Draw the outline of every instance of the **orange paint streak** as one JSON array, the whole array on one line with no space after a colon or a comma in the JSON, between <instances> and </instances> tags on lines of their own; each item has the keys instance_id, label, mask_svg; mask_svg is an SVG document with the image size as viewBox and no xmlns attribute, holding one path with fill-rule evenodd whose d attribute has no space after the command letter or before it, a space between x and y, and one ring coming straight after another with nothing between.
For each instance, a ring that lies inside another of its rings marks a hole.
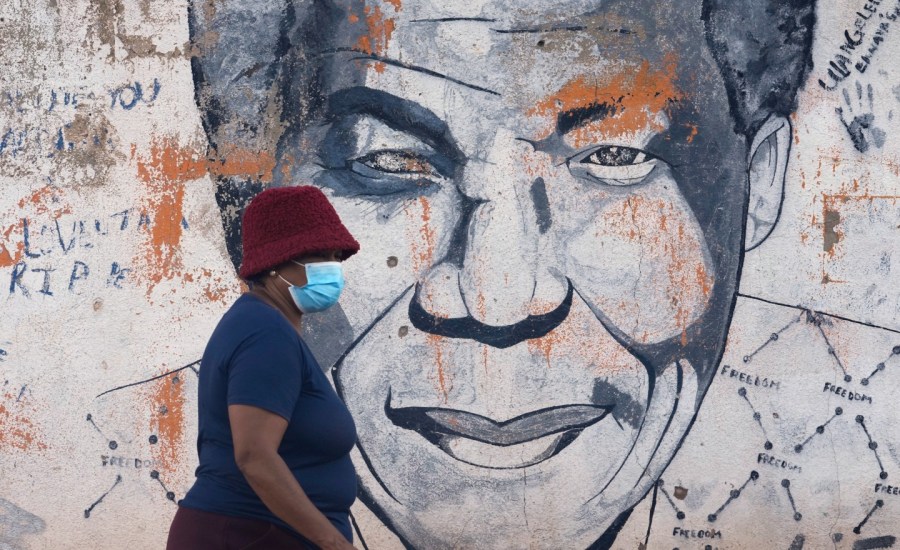
<instances>
[{"instance_id":1,"label":"orange paint streak","mask_svg":"<svg viewBox=\"0 0 900 550\"><path fill-rule=\"evenodd\" d=\"M234 289L233 285L223 282L221 278L213 279L211 270L206 269L201 269L202 278L208 281L204 288L204 296L211 302L220 302L226 298Z\"/></svg>"},{"instance_id":2,"label":"orange paint streak","mask_svg":"<svg viewBox=\"0 0 900 550\"><path fill-rule=\"evenodd\" d=\"M366 53L373 55L382 56L386 53L390 39L395 29L395 22L393 18L385 16L380 7L376 6L366 6L364 10L367 32L358 39L356 48ZM384 63L376 63L374 66L376 72L381 73L386 69ZM392 3L395 12L399 10L399 1L396 5Z\"/></svg>"},{"instance_id":3,"label":"orange paint streak","mask_svg":"<svg viewBox=\"0 0 900 550\"><path fill-rule=\"evenodd\" d=\"M164 279L171 279L179 273L181 267L180 252L180 241L182 234L181 221L183 217L184 182L200 178L206 173L205 161L190 151L181 149L170 142L153 142L149 157L139 159L137 165L138 175L145 184L145 192L142 209L150 220L149 233L140 258L144 267L142 273L148 281L147 295Z\"/></svg>"},{"instance_id":4,"label":"orange paint streak","mask_svg":"<svg viewBox=\"0 0 900 550\"><path fill-rule=\"evenodd\" d=\"M185 434L185 407L184 384L176 374L156 381L149 400L151 411L150 431L158 436L159 444L152 446L151 453L159 471L172 475L179 469L179 457Z\"/></svg>"},{"instance_id":5,"label":"orange paint streak","mask_svg":"<svg viewBox=\"0 0 900 550\"><path fill-rule=\"evenodd\" d=\"M690 125L689 127L691 128L691 132L686 139L687 143L692 143L695 137L698 135L699 131L698 127L695 125Z\"/></svg>"},{"instance_id":6,"label":"orange paint streak","mask_svg":"<svg viewBox=\"0 0 900 550\"><path fill-rule=\"evenodd\" d=\"M610 212L607 227L615 228L619 235L640 245L642 259L657 268L650 274L639 278L636 282L645 293L654 297L671 315L670 328L680 331L682 344L687 345L687 329L705 308L712 293L714 279L707 270L699 244L694 237L695 233L685 226L680 208L668 201L651 199L641 195L634 195L623 201L620 208ZM622 302L618 306L625 315L640 319L640 306L635 303ZM635 333L631 336L641 341Z\"/></svg>"},{"instance_id":7,"label":"orange paint streak","mask_svg":"<svg viewBox=\"0 0 900 550\"><path fill-rule=\"evenodd\" d=\"M432 347L434 354L435 365L437 369L435 380L436 388L443 396L445 404L449 399L449 392L452 388L452 378L446 370L444 362L444 352L442 343L443 337L429 333L426 337L426 342Z\"/></svg>"},{"instance_id":8,"label":"orange paint streak","mask_svg":"<svg viewBox=\"0 0 900 550\"><path fill-rule=\"evenodd\" d=\"M5 227L2 233L5 242L0 243L0 267L7 267L12 266L20 262L24 254L24 241L21 222ZM10 242L13 238L13 232L15 232L15 237L17 241L12 249L10 249Z\"/></svg>"},{"instance_id":9,"label":"orange paint streak","mask_svg":"<svg viewBox=\"0 0 900 550\"><path fill-rule=\"evenodd\" d=\"M37 215L48 215L52 218L58 218L64 214L72 213L71 206L61 200L61 190L57 187L47 184L17 202L18 210L29 210L28 214ZM0 267L8 267L16 264L21 261L24 255L24 234L21 220L17 219L15 223L8 225L0 231L4 240L0 245ZM28 216L17 214L9 213L9 218L20 218ZM13 239L17 242L12 244Z\"/></svg>"},{"instance_id":10,"label":"orange paint streak","mask_svg":"<svg viewBox=\"0 0 900 550\"><path fill-rule=\"evenodd\" d=\"M39 451L46 450L47 446L43 441L28 413L22 409L28 405L26 399L17 399L17 396L11 393L4 393L2 402L0 402L0 451L4 450L15 449L22 451Z\"/></svg>"},{"instance_id":11,"label":"orange paint streak","mask_svg":"<svg viewBox=\"0 0 900 550\"><path fill-rule=\"evenodd\" d=\"M527 340L527 345L528 349L533 355L542 354L544 357L548 368L551 368L551 356L554 346L562 342L563 338L561 331L553 331L540 338Z\"/></svg>"},{"instance_id":12,"label":"orange paint streak","mask_svg":"<svg viewBox=\"0 0 900 550\"><path fill-rule=\"evenodd\" d=\"M544 138L552 132L559 113L598 104L606 103L613 109L614 115L585 125L569 133L576 147L595 142L599 136L609 138L648 130L661 131L665 128L658 114L667 112L671 104L681 99L683 94L674 85L677 65L674 55L668 55L661 70L653 70L646 60L638 67L625 67L611 76L597 75L580 75L570 80L558 90L540 101L535 107L528 111L528 115L548 118L548 127Z\"/></svg>"},{"instance_id":13,"label":"orange paint streak","mask_svg":"<svg viewBox=\"0 0 900 550\"><path fill-rule=\"evenodd\" d=\"M224 150L228 153L216 159L203 158L195 149L181 147L171 138L153 140L148 155L137 155L137 174L144 183L145 193L142 203L142 210L150 220L148 237L138 260L146 267L142 272L147 280L148 296L153 288L164 280L170 280L179 275L181 267L180 244L182 233L183 207L186 182L202 178L208 172L216 176L237 176L250 177L266 181L270 180L275 164L274 158L269 153L255 153L233 148ZM132 157L136 152L136 147L132 146Z\"/></svg>"},{"instance_id":14,"label":"orange paint streak","mask_svg":"<svg viewBox=\"0 0 900 550\"><path fill-rule=\"evenodd\" d=\"M59 188L48 184L37 190L28 197L21 199L18 203L19 208L24 208L29 205L34 209L34 213L40 215L53 211L54 218L65 213L70 213L72 209L68 206L64 206L57 208L51 208L47 203L57 203L60 201Z\"/></svg>"},{"instance_id":15,"label":"orange paint streak","mask_svg":"<svg viewBox=\"0 0 900 550\"><path fill-rule=\"evenodd\" d=\"M436 242L434 229L430 226L431 218L431 206L429 200L423 196L417 200L421 208L420 221L418 224L418 238L412 240L412 263L415 272L420 273L432 266Z\"/></svg>"}]
</instances>

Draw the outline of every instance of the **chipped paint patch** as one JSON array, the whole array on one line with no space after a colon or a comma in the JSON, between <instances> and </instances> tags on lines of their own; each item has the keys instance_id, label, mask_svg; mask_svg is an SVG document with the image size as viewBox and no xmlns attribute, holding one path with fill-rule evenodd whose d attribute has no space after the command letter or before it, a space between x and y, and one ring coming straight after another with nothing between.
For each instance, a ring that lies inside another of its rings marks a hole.
<instances>
[{"instance_id":1,"label":"chipped paint patch","mask_svg":"<svg viewBox=\"0 0 900 550\"><path fill-rule=\"evenodd\" d=\"M30 451L43 451L48 448L37 423L33 420L35 411L31 405L28 396L18 392L5 391L0 399L0 451L7 450Z\"/></svg>"},{"instance_id":2,"label":"chipped paint patch","mask_svg":"<svg viewBox=\"0 0 900 550\"><path fill-rule=\"evenodd\" d=\"M157 435L159 444L152 447L153 458L161 473L173 475L179 471L181 458L179 454L184 442L185 434L185 397L184 384L178 374L155 381L151 386L151 394L148 401L151 415L150 428L151 432Z\"/></svg>"}]
</instances>

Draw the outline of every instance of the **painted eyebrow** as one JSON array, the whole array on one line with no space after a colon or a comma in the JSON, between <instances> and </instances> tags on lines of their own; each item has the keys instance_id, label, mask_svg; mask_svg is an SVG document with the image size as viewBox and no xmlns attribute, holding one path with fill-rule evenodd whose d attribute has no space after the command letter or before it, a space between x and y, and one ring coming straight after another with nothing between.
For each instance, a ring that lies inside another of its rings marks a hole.
<instances>
[{"instance_id":1,"label":"painted eyebrow","mask_svg":"<svg viewBox=\"0 0 900 550\"><path fill-rule=\"evenodd\" d=\"M609 117L615 116L620 110L619 105L603 102L601 103L594 103L562 112L557 115L557 131L559 135L564 135L591 122L603 120Z\"/></svg>"},{"instance_id":2,"label":"painted eyebrow","mask_svg":"<svg viewBox=\"0 0 900 550\"><path fill-rule=\"evenodd\" d=\"M466 158L464 154L457 145L446 122L426 108L413 101L399 97L384 91L363 87L353 87L337 91L329 96L325 118L331 122L353 115L366 115L371 116L383 122L392 129L412 134L454 162L464 163Z\"/></svg>"},{"instance_id":3,"label":"painted eyebrow","mask_svg":"<svg viewBox=\"0 0 900 550\"><path fill-rule=\"evenodd\" d=\"M383 56L367 52L363 50L355 48L334 48L336 49L326 50L318 53L318 55L332 55L338 53L353 53L358 54L350 60L370 60L405 69L443 79L468 88L500 97L501 94L493 90L473 84L464 81L436 71Z\"/></svg>"}]
</instances>

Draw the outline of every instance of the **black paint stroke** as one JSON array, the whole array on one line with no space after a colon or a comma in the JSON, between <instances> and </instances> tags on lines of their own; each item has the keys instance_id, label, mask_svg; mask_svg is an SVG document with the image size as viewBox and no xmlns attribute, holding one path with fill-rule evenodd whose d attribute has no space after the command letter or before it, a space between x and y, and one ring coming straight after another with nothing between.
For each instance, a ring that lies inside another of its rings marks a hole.
<instances>
[{"instance_id":1,"label":"black paint stroke","mask_svg":"<svg viewBox=\"0 0 900 550\"><path fill-rule=\"evenodd\" d=\"M805 312L801 312L796 318L777 331L771 334L767 340L755 350L749 354L742 357L743 363L749 363L753 358L757 354L769 345L778 340L783 332L799 322L804 316Z\"/></svg>"},{"instance_id":2,"label":"black paint stroke","mask_svg":"<svg viewBox=\"0 0 900 550\"><path fill-rule=\"evenodd\" d=\"M890 355L885 360L878 363L872 373L867 377L861 379L861 385L868 385L871 378L875 376L878 372L884 370L886 366L887 361L892 357L896 355L900 355L900 346L894 346Z\"/></svg>"},{"instance_id":3,"label":"black paint stroke","mask_svg":"<svg viewBox=\"0 0 900 550\"><path fill-rule=\"evenodd\" d=\"M672 423L678 412L684 380L684 370L680 362L676 360L675 364L676 372L676 385L675 392L676 396L674 401L665 426L658 439L650 456L655 457L659 450L659 448L665 437L671 427ZM632 488L636 488L647 474L647 472L653 460L648 460L641 474L635 482Z\"/></svg>"},{"instance_id":4,"label":"black paint stroke","mask_svg":"<svg viewBox=\"0 0 900 550\"><path fill-rule=\"evenodd\" d=\"M530 194L535 210L537 223L540 234L544 234L549 230L552 225L552 220L550 207L545 182L543 178L539 177L534 180L530 189Z\"/></svg>"},{"instance_id":5,"label":"black paint stroke","mask_svg":"<svg viewBox=\"0 0 900 550\"><path fill-rule=\"evenodd\" d=\"M679 520L683 520L686 516L684 512L677 506L672 498L669 494L665 489L663 479L659 479L656 484L656 485L662 493L670 505L676 513L676 518Z\"/></svg>"},{"instance_id":6,"label":"black paint stroke","mask_svg":"<svg viewBox=\"0 0 900 550\"><path fill-rule=\"evenodd\" d=\"M656 506L659 486L659 483L654 484L651 499L651 504L649 512L648 523L644 543L644 548L649 548L649 540L651 533Z\"/></svg>"},{"instance_id":7,"label":"black paint stroke","mask_svg":"<svg viewBox=\"0 0 900 550\"><path fill-rule=\"evenodd\" d=\"M801 534L797 534L788 549L789 550L802 550L804 546L805 542L805 536Z\"/></svg>"},{"instance_id":8,"label":"black paint stroke","mask_svg":"<svg viewBox=\"0 0 900 550\"><path fill-rule=\"evenodd\" d=\"M496 348L505 349L526 340L541 338L559 326L568 315L572 304L574 291L571 281L568 281L568 290L565 298L559 306L550 312L538 315L531 315L513 325L495 326L484 324L471 317L445 318L436 317L425 310L419 302L421 286L417 284L414 296L409 305L408 316L412 325L420 331L449 338L470 339Z\"/></svg>"},{"instance_id":9,"label":"black paint stroke","mask_svg":"<svg viewBox=\"0 0 900 550\"><path fill-rule=\"evenodd\" d=\"M756 422L761 430L765 439L764 449L771 450L773 446L761 421L761 414L757 411L748 397L746 388L738 388L738 395L744 399L751 409L753 413L753 418Z\"/></svg>"},{"instance_id":10,"label":"black paint stroke","mask_svg":"<svg viewBox=\"0 0 900 550\"><path fill-rule=\"evenodd\" d=\"M501 97L501 94L493 90L463 81L442 73L423 67L368 52L362 49L341 47L318 52L318 55L330 55L340 53L351 53L358 54L350 59L353 60L367 60L374 61L443 79L456 84L478 91Z\"/></svg>"},{"instance_id":11,"label":"black paint stroke","mask_svg":"<svg viewBox=\"0 0 900 550\"><path fill-rule=\"evenodd\" d=\"M876 510L881 508L884 504L883 500L878 499L874 505L859 524L852 529L855 534L860 534L862 529Z\"/></svg>"},{"instance_id":12,"label":"black paint stroke","mask_svg":"<svg viewBox=\"0 0 900 550\"><path fill-rule=\"evenodd\" d=\"M453 22L496 22L496 19L476 17L447 17L443 18L435 18L415 19L409 21L412 23L430 23Z\"/></svg>"},{"instance_id":13,"label":"black paint stroke","mask_svg":"<svg viewBox=\"0 0 900 550\"><path fill-rule=\"evenodd\" d=\"M838 416L843 415L843 410L841 407L837 407L831 418L823 424L818 426L813 433L806 438L802 443L795 445L794 450L796 453L800 453L804 448L816 435L820 435L824 433L826 427Z\"/></svg>"},{"instance_id":14,"label":"black paint stroke","mask_svg":"<svg viewBox=\"0 0 900 550\"><path fill-rule=\"evenodd\" d=\"M610 550L618 535L626 523L633 511L633 507L625 511L617 517L617 519L611 524L600 538L589 546L586 550Z\"/></svg>"},{"instance_id":15,"label":"black paint stroke","mask_svg":"<svg viewBox=\"0 0 900 550\"><path fill-rule=\"evenodd\" d=\"M600 121L619 114L621 105L616 103L610 104L605 102L599 103L594 102L586 106L574 108L557 114L557 134L564 135L591 122Z\"/></svg>"},{"instance_id":16,"label":"black paint stroke","mask_svg":"<svg viewBox=\"0 0 900 550\"><path fill-rule=\"evenodd\" d=\"M900 330L890 328L872 323L862 321L822 311L818 310L812 310L799 305L793 305L738 292L737 295L739 297L779 306L795 309L807 312L811 312L817 315L825 316L859 325L886 331L896 334L900 334Z\"/></svg>"},{"instance_id":17,"label":"black paint stroke","mask_svg":"<svg viewBox=\"0 0 900 550\"><path fill-rule=\"evenodd\" d=\"M380 322L409 292L414 286L409 286L381 312L344 352L335 363L332 372L335 389L342 401L347 402L340 376L342 364L347 357L368 335ZM388 496L398 504L402 504L387 487L378 475L372 464L367 452L357 439L357 447L366 466L382 489ZM387 516L381 510L381 506L363 490L360 497L378 517L387 523ZM409 546L404 540L404 545Z\"/></svg>"},{"instance_id":18,"label":"black paint stroke","mask_svg":"<svg viewBox=\"0 0 900 550\"><path fill-rule=\"evenodd\" d=\"M122 476L117 474L115 481L111 487L105 492L93 503L86 509L84 511L84 518L89 518L92 511L122 480Z\"/></svg>"},{"instance_id":19,"label":"black paint stroke","mask_svg":"<svg viewBox=\"0 0 900 550\"><path fill-rule=\"evenodd\" d=\"M793 517L795 521L800 521L802 518L802 514L797 510L794 498L790 489L791 484L789 479L783 479L781 482L782 487L785 488L790 503L793 511L794 512Z\"/></svg>"},{"instance_id":20,"label":"black paint stroke","mask_svg":"<svg viewBox=\"0 0 900 550\"><path fill-rule=\"evenodd\" d=\"M357 539L363 550L370 550L364 538L361 530L353 514L351 512L349 515L351 524L354 530Z\"/></svg>"},{"instance_id":21,"label":"black paint stroke","mask_svg":"<svg viewBox=\"0 0 900 550\"><path fill-rule=\"evenodd\" d=\"M707 519L710 523L714 523L722 512L735 500L740 497L743 491L751 481L755 481L759 478L759 474L754 469L750 474L747 480L737 489L732 489L729 494L729 498L713 513L708 515Z\"/></svg>"},{"instance_id":22,"label":"black paint stroke","mask_svg":"<svg viewBox=\"0 0 900 550\"><path fill-rule=\"evenodd\" d=\"M592 404L555 406L529 412L504 421L498 421L470 412L452 409L429 407L391 407L391 396L390 391L384 407L386 416L392 423L400 428L414 431L439 447L444 436L458 436L491 445L507 447L533 441L550 435L582 430L604 419L613 407Z\"/></svg>"},{"instance_id":23,"label":"black paint stroke","mask_svg":"<svg viewBox=\"0 0 900 550\"><path fill-rule=\"evenodd\" d=\"M844 365L830 341L821 324L822 323L814 323L823 338L827 346L827 352L832 357L843 373L845 382L849 382L853 379L848 373Z\"/></svg>"},{"instance_id":24,"label":"black paint stroke","mask_svg":"<svg viewBox=\"0 0 900 550\"><path fill-rule=\"evenodd\" d=\"M893 547L896 541L896 537L888 535L886 536L882 536L865 539L860 539L854 542L853 546L853 550L873 550L891 548Z\"/></svg>"},{"instance_id":25,"label":"black paint stroke","mask_svg":"<svg viewBox=\"0 0 900 550\"><path fill-rule=\"evenodd\" d=\"M531 34L557 32L571 32L594 31L600 31L618 34L625 34L630 35L636 33L630 29L591 27L583 25L562 25L560 26L552 26L506 29L491 29L491 31L501 34Z\"/></svg>"},{"instance_id":26,"label":"black paint stroke","mask_svg":"<svg viewBox=\"0 0 900 550\"><path fill-rule=\"evenodd\" d=\"M195 374L199 375L199 371L193 367L201 362L197 360L193 362L176 369L164 373L147 379L119 386L103 392L94 397L97 398L112 392L157 380L186 369L190 369L195 372Z\"/></svg>"},{"instance_id":27,"label":"black paint stroke","mask_svg":"<svg viewBox=\"0 0 900 550\"><path fill-rule=\"evenodd\" d=\"M868 443L867 447L873 452L880 470L880 479L886 479L888 475L884 468L877 451L877 443L872 438L865 424L865 420L863 415L857 415L855 420L860 427L861 427L868 439Z\"/></svg>"},{"instance_id":28,"label":"black paint stroke","mask_svg":"<svg viewBox=\"0 0 900 550\"><path fill-rule=\"evenodd\" d=\"M174 503L175 503L176 499L175 498L176 496L174 492L168 490L168 489L164 484L157 470L153 470L149 473L151 478L157 480L160 485L163 489L166 495L166 498Z\"/></svg>"},{"instance_id":29,"label":"black paint stroke","mask_svg":"<svg viewBox=\"0 0 900 550\"><path fill-rule=\"evenodd\" d=\"M109 439L100 429L93 419L93 418L92 414L88 413L86 417L86 419L102 437L108 441L109 441Z\"/></svg>"}]
</instances>

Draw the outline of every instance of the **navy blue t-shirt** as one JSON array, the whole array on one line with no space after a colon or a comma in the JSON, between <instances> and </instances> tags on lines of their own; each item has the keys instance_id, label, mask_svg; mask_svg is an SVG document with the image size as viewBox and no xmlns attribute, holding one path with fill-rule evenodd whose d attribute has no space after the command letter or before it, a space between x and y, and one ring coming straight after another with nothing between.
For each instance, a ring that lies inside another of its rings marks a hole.
<instances>
[{"instance_id":1,"label":"navy blue t-shirt","mask_svg":"<svg viewBox=\"0 0 900 550\"><path fill-rule=\"evenodd\" d=\"M235 302L216 327L202 358L199 377L199 435L198 440L199 466L196 471L196 482L179 505L210 512L266 520L294 531L270 511L255 493L237 467L227 407L233 404L253 405L281 416L290 422L278 451L312 502L348 540L353 541L348 512L357 495L356 475L349 453L356 441L355 425L347 408L339 398L307 346L287 320L277 310L251 294L244 294Z\"/></svg>"}]
</instances>

